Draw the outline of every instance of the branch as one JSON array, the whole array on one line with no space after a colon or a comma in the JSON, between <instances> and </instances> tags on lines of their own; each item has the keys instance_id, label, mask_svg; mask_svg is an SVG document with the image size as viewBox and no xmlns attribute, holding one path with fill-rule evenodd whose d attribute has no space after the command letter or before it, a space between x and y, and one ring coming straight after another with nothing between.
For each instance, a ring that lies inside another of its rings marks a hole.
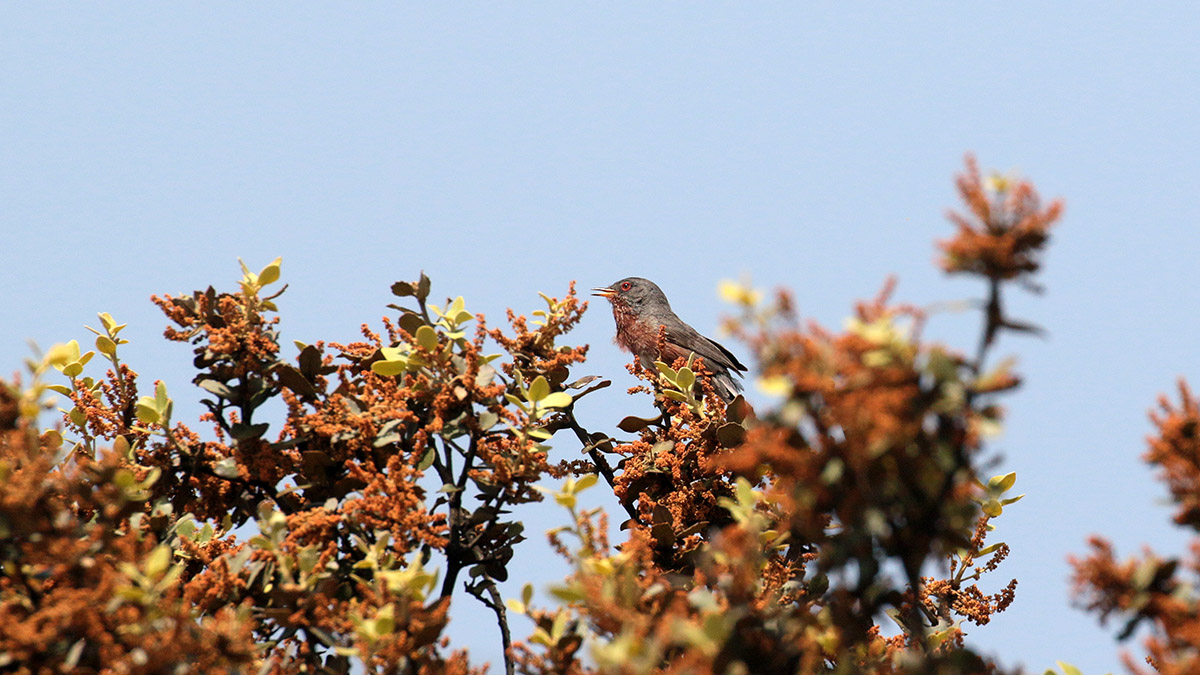
<instances>
[{"instance_id":1,"label":"branch","mask_svg":"<svg viewBox=\"0 0 1200 675\"><path fill-rule=\"evenodd\" d=\"M507 620L507 612L494 580L485 573L481 581L473 585L469 586L467 590L495 613L501 633L504 654L506 675L513 675L515 667L511 652L511 635ZM485 599L480 590L486 590L489 597Z\"/></svg>"},{"instance_id":2,"label":"branch","mask_svg":"<svg viewBox=\"0 0 1200 675\"><path fill-rule=\"evenodd\" d=\"M472 434L470 445L466 453L461 471L455 485L458 489L451 493L448 506L449 512L450 534L449 541L445 550L447 559L447 574L441 589L440 597L445 598L451 596L459 573L465 565L460 556L469 548L462 546L462 533L465 513L461 507L462 496L475 458L477 445L477 438Z\"/></svg>"},{"instance_id":3,"label":"branch","mask_svg":"<svg viewBox=\"0 0 1200 675\"><path fill-rule=\"evenodd\" d=\"M587 450L589 456L599 471L611 488L615 489L615 474L611 466L596 446L598 442L593 440L591 434L579 424L574 414L574 406L572 405L564 410L566 421L579 440ZM621 503L632 520L636 523L640 523L637 512L631 504Z\"/></svg>"}]
</instances>

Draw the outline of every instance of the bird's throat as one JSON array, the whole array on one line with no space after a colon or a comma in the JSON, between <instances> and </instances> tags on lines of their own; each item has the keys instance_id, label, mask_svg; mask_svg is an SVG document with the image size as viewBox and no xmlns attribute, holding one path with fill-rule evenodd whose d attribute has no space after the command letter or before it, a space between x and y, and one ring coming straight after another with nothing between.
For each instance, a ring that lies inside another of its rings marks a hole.
<instances>
[{"instance_id":1,"label":"bird's throat","mask_svg":"<svg viewBox=\"0 0 1200 675\"><path fill-rule=\"evenodd\" d=\"M633 354L645 363L651 363L658 359L657 348L658 332L659 326L651 325L640 319L628 308L621 304L613 303L613 313L617 329L615 338L615 342L623 349Z\"/></svg>"}]
</instances>

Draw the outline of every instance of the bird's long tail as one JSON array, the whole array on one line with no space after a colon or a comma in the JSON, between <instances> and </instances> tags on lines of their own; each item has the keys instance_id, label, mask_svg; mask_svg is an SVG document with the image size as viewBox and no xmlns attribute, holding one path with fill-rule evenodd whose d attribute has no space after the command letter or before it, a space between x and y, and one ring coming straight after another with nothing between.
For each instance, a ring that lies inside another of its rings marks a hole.
<instances>
[{"instance_id":1,"label":"bird's long tail","mask_svg":"<svg viewBox=\"0 0 1200 675\"><path fill-rule=\"evenodd\" d=\"M732 402L743 389L741 382L733 378L731 374L727 372L712 375L712 383L715 392L722 401L726 404Z\"/></svg>"}]
</instances>

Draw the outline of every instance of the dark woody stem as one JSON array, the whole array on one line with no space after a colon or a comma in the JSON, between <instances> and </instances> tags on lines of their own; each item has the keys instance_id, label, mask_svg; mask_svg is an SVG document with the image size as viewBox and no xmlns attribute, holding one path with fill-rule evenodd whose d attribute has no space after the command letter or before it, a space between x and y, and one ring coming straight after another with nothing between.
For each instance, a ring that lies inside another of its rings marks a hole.
<instances>
[{"instance_id":1,"label":"dark woody stem","mask_svg":"<svg viewBox=\"0 0 1200 675\"><path fill-rule=\"evenodd\" d=\"M587 452L599 472L604 478L611 488L615 489L615 473L611 466L601 452L596 446L597 442L592 439L592 435L580 425L574 414L573 404L564 411L567 423L585 448L591 447ZM631 504L622 502L622 505L631 519L635 522L640 522L636 511Z\"/></svg>"}]
</instances>

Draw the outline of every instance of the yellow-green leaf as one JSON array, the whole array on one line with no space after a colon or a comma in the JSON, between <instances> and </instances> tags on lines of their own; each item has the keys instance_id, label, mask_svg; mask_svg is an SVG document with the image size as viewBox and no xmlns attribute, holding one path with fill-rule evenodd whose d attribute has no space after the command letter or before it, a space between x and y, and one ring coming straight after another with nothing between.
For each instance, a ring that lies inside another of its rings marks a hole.
<instances>
[{"instance_id":1,"label":"yellow-green leaf","mask_svg":"<svg viewBox=\"0 0 1200 675\"><path fill-rule=\"evenodd\" d=\"M282 257L277 257L274 261L262 269L258 276L258 282L261 287L275 282L280 278L280 272Z\"/></svg>"},{"instance_id":2,"label":"yellow-green leaf","mask_svg":"<svg viewBox=\"0 0 1200 675\"><path fill-rule=\"evenodd\" d=\"M170 401L167 392L166 386L164 382L160 381L156 383L155 394L155 406L160 414L166 414Z\"/></svg>"},{"instance_id":3,"label":"yellow-green leaf","mask_svg":"<svg viewBox=\"0 0 1200 675\"><path fill-rule=\"evenodd\" d=\"M98 351L103 354L110 357L114 356L116 351L116 343L107 336L101 335L96 338L95 344Z\"/></svg>"},{"instance_id":4,"label":"yellow-green leaf","mask_svg":"<svg viewBox=\"0 0 1200 675\"><path fill-rule=\"evenodd\" d=\"M161 416L157 409L153 398L146 396L142 396L136 404L136 415L139 421L148 424L154 424L159 422Z\"/></svg>"},{"instance_id":5,"label":"yellow-green leaf","mask_svg":"<svg viewBox=\"0 0 1200 675\"><path fill-rule=\"evenodd\" d=\"M86 423L86 414L79 408L75 406L68 414L70 421L81 428Z\"/></svg>"},{"instance_id":6,"label":"yellow-green leaf","mask_svg":"<svg viewBox=\"0 0 1200 675\"><path fill-rule=\"evenodd\" d=\"M1076 667L1068 663L1061 661L1056 661L1057 665L1062 669L1065 675L1082 675L1082 672Z\"/></svg>"},{"instance_id":7,"label":"yellow-green leaf","mask_svg":"<svg viewBox=\"0 0 1200 675\"><path fill-rule=\"evenodd\" d=\"M549 408L564 408L570 406L573 400L570 394L563 392L555 392L544 397L541 401L542 407Z\"/></svg>"},{"instance_id":8,"label":"yellow-green leaf","mask_svg":"<svg viewBox=\"0 0 1200 675\"><path fill-rule=\"evenodd\" d=\"M45 362L60 369L64 366L79 359L80 351L78 342L74 339L69 342L55 345L48 350L44 358Z\"/></svg>"},{"instance_id":9,"label":"yellow-green leaf","mask_svg":"<svg viewBox=\"0 0 1200 675\"><path fill-rule=\"evenodd\" d=\"M1007 474L995 476L990 479L988 483L988 489L996 493L1002 493L1012 488L1016 480L1016 472L1011 472Z\"/></svg>"},{"instance_id":10,"label":"yellow-green leaf","mask_svg":"<svg viewBox=\"0 0 1200 675\"><path fill-rule=\"evenodd\" d=\"M436 350L438 343L438 337L436 331L431 327L427 325L422 325L417 330L415 337L418 345L422 348L431 351Z\"/></svg>"},{"instance_id":11,"label":"yellow-green leaf","mask_svg":"<svg viewBox=\"0 0 1200 675\"><path fill-rule=\"evenodd\" d=\"M540 375L530 384L527 395L527 399L532 402L538 402L547 397L550 393L550 385L544 376Z\"/></svg>"},{"instance_id":12,"label":"yellow-green leaf","mask_svg":"<svg viewBox=\"0 0 1200 675\"><path fill-rule=\"evenodd\" d=\"M156 579L164 573L170 564L171 558L171 550L169 546L162 544L155 548L147 557L145 567L145 572L147 576Z\"/></svg>"},{"instance_id":13,"label":"yellow-green leaf","mask_svg":"<svg viewBox=\"0 0 1200 675\"><path fill-rule=\"evenodd\" d=\"M684 367L677 371L675 381L676 385L683 391L687 391L691 389L696 379L695 373L689 367Z\"/></svg>"},{"instance_id":14,"label":"yellow-green leaf","mask_svg":"<svg viewBox=\"0 0 1200 675\"><path fill-rule=\"evenodd\" d=\"M378 375L387 376L394 376L404 372L408 365L406 360L400 359L395 360L383 360L372 363L371 370Z\"/></svg>"}]
</instances>

